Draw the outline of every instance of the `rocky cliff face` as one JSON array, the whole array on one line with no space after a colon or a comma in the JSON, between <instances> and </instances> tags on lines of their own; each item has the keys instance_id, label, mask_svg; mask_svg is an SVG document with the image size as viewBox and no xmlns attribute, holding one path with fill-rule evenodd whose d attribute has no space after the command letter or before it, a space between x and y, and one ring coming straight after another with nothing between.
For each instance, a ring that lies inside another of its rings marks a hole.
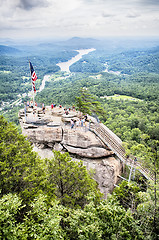
<instances>
[{"instance_id":1,"label":"rocky cliff face","mask_svg":"<svg viewBox=\"0 0 159 240\"><path fill-rule=\"evenodd\" d=\"M38 152L41 157L52 157L53 155L52 150L63 151L68 151L73 160L77 161L82 160L87 169L93 169L95 173L94 176L95 180L99 183L99 188L105 197L113 190L114 186L117 182L117 177L121 172L122 167L119 161L114 158L114 153L97 138L89 129L89 122L86 122L85 127L75 126L72 130L70 124L70 120L73 119L77 121L80 117L79 113L75 111L70 111L68 115L66 115L63 108L56 107L52 111L48 106L44 114L40 109L36 108L36 114L32 109L28 108L26 115L24 114L24 110L20 110L19 115L19 119L22 129L22 133L32 142L34 146L34 150ZM91 125L96 120L91 118Z\"/></svg>"}]
</instances>

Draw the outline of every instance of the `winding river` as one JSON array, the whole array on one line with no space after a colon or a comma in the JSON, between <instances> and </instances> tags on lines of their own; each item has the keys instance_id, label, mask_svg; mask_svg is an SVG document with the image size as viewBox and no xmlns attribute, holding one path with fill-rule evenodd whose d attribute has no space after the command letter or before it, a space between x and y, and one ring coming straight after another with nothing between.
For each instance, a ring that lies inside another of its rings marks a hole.
<instances>
[{"instance_id":1,"label":"winding river","mask_svg":"<svg viewBox=\"0 0 159 240\"><path fill-rule=\"evenodd\" d=\"M37 91L40 92L45 88L45 82L49 80L50 76L51 75L45 75L42 81L42 85L41 83L39 90Z\"/></svg>"}]
</instances>

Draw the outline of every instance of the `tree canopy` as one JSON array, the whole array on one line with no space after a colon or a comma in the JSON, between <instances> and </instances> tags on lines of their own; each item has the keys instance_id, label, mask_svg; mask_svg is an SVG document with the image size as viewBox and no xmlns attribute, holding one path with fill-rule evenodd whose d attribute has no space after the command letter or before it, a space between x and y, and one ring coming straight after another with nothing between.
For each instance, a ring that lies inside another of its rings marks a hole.
<instances>
[{"instance_id":1,"label":"tree canopy","mask_svg":"<svg viewBox=\"0 0 159 240\"><path fill-rule=\"evenodd\" d=\"M104 120L106 120L106 113L104 109L102 107L100 102L91 94L87 88L81 88L80 91L80 96L78 97L76 97L76 105L78 110L84 114L87 114L95 116L99 116Z\"/></svg>"},{"instance_id":2,"label":"tree canopy","mask_svg":"<svg viewBox=\"0 0 159 240\"><path fill-rule=\"evenodd\" d=\"M158 235L159 203L158 185L147 186L147 191L143 192L136 184L128 183L124 182L115 189L114 193L105 200L102 200L96 183L86 170L81 161L77 162L73 162L67 153L54 152L54 157L50 159L41 160L32 150L30 143L23 136L19 134L13 124L9 123L2 117L0 117L0 170L1 176L0 189L1 193L0 198L0 238L5 239L22 239L26 240L33 239L66 239L70 240L79 239L91 240L116 239L147 239L158 240ZM156 188L156 194L153 193Z\"/></svg>"}]
</instances>

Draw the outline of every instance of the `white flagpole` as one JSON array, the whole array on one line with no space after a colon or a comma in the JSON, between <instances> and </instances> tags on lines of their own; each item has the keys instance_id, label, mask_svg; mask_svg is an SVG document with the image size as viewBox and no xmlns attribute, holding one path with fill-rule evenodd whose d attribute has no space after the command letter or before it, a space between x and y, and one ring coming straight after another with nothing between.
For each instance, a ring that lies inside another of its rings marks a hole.
<instances>
[{"instance_id":1,"label":"white flagpole","mask_svg":"<svg viewBox=\"0 0 159 240\"><path fill-rule=\"evenodd\" d=\"M35 106L34 95L34 91L33 86L32 84L33 97L33 109Z\"/></svg>"}]
</instances>

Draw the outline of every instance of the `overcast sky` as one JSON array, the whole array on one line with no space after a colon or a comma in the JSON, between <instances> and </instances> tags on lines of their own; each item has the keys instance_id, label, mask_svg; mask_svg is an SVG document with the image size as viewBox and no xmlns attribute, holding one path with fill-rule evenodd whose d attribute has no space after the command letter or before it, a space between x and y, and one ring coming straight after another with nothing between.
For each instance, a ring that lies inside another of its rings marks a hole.
<instances>
[{"instance_id":1,"label":"overcast sky","mask_svg":"<svg viewBox=\"0 0 159 240\"><path fill-rule=\"evenodd\" d=\"M76 36L83 37L96 37L119 36L159 36L159 0L0 0L0 38L43 38L72 37Z\"/></svg>"}]
</instances>

